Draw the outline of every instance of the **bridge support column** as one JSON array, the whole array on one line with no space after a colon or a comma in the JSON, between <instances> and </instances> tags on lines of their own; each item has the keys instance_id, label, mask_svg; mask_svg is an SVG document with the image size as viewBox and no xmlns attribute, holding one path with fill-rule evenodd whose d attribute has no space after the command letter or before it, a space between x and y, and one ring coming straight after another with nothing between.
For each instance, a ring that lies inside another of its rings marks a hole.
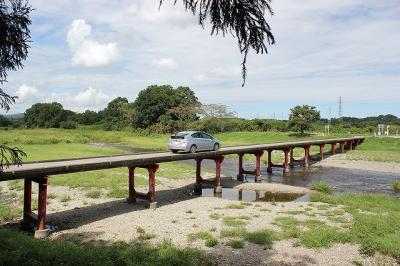
<instances>
[{"instance_id":1,"label":"bridge support column","mask_svg":"<svg viewBox=\"0 0 400 266\"><path fill-rule=\"evenodd\" d=\"M331 143L331 154L334 155L335 155L336 151L336 143Z\"/></svg>"},{"instance_id":2,"label":"bridge support column","mask_svg":"<svg viewBox=\"0 0 400 266\"><path fill-rule=\"evenodd\" d=\"M243 181L243 176L246 174L250 174L255 176L255 181L260 181L261 179L261 158L263 154L263 151L257 151L259 152L251 153L255 155L256 159L256 166L255 170L251 171L248 171L243 168L243 158L244 154L243 153L239 154L239 173L237 176L237 180L242 181Z\"/></svg>"},{"instance_id":3,"label":"bridge support column","mask_svg":"<svg viewBox=\"0 0 400 266\"><path fill-rule=\"evenodd\" d=\"M295 147L290 148L290 160L289 165L292 169L297 161L298 163L302 163L304 167L308 167L310 156L310 146L305 146L303 147L304 151L304 157L300 159L295 159L293 155L293 151Z\"/></svg>"},{"instance_id":4,"label":"bridge support column","mask_svg":"<svg viewBox=\"0 0 400 266\"><path fill-rule=\"evenodd\" d=\"M142 199L148 201L148 205L150 209L158 208L157 207L157 205L155 191L155 177L156 172L159 168L159 164L151 164L149 165L139 166L139 168L144 168L148 170L149 176L149 189L147 193L143 193L135 191L135 183L134 181L135 177L134 172L136 167L132 166L128 167L129 177L128 175L129 185L129 197L127 198L127 202L130 203L135 203L137 199Z\"/></svg>"},{"instance_id":5,"label":"bridge support column","mask_svg":"<svg viewBox=\"0 0 400 266\"><path fill-rule=\"evenodd\" d=\"M49 235L49 231L46 227L46 217L47 197L47 193L48 177L41 177L43 178L27 179L24 180L24 202L23 219L21 222L21 228L24 230L30 230L34 229L34 238L44 238ZM32 182L38 183L38 209L37 214L32 212Z\"/></svg>"},{"instance_id":6,"label":"bridge support column","mask_svg":"<svg viewBox=\"0 0 400 266\"><path fill-rule=\"evenodd\" d=\"M324 158L324 148L325 144L321 144L319 145L320 153L320 160L323 160Z\"/></svg>"},{"instance_id":7,"label":"bridge support column","mask_svg":"<svg viewBox=\"0 0 400 266\"><path fill-rule=\"evenodd\" d=\"M272 173L272 167L276 167L283 168L283 172L285 173L289 172L289 154L291 150L291 148L289 147L287 148L283 148L282 150L284 153L284 162L281 164L276 164L272 163L272 150L268 150L268 166L267 171L268 173Z\"/></svg>"},{"instance_id":8,"label":"bridge support column","mask_svg":"<svg viewBox=\"0 0 400 266\"><path fill-rule=\"evenodd\" d=\"M349 150L353 150L353 141L351 140L352 141L348 141L348 148Z\"/></svg>"},{"instance_id":9,"label":"bridge support column","mask_svg":"<svg viewBox=\"0 0 400 266\"><path fill-rule=\"evenodd\" d=\"M344 150L345 142L341 142L339 143L340 147L340 153L344 153Z\"/></svg>"},{"instance_id":10,"label":"bridge support column","mask_svg":"<svg viewBox=\"0 0 400 266\"><path fill-rule=\"evenodd\" d=\"M221 169L222 163L224 159L224 156L216 156L218 157L208 158L196 158L196 183L194 189L195 194L200 195L201 195L202 191L202 185L205 184L209 184L214 185L214 192L217 193L222 193L221 178ZM203 179L201 175L201 164L204 159L208 159L213 160L216 164L216 177L211 180Z\"/></svg>"}]
</instances>

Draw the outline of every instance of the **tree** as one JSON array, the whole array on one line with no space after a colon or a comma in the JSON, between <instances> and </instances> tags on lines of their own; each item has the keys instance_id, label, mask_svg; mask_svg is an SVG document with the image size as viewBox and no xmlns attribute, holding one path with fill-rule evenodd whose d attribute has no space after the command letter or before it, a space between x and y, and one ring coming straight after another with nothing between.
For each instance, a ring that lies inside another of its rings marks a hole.
<instances>
[{"instance_id":1,"label":"tree","mask_svg":"<svg viewBox=\"0 0 400 266\"><path fill-rule=\"evenodd\" d=\"M21 0L14 0L10 1L0 0L0 85L7 81L7 72L10 70L16 70L23 67L22 61L26 59L28 52L30 37L30 31L28 26L32 23L31 22L29 15L32 10L27 1ZM12 164L21 164L22 160L22 157L27 155L23 151L16 147L10 147L4 144L0 144L0 170L5 166ZM14 103L16 98L7 94L0 87L0 108L6 111L10 110L10 105Z\"/></svg>"},{"instance_id":2,"label":"tree","mask_svg":"<svg viewBox=\"0 0 400 266\"><path fill-rule=\"evenodd\" d=\"M229 111L229 107L227 105L219 104L203 104L201 108L201 114L206 117L210 117L208 116L219 118L235 118L236 116L235 112Z\"/></svg>"},{"instance_id":3,"label":"tree","mask_svg":"<svg viewBox=\"0 0 400 266\"><path fill-rule=\"evenodd\" d=\"M55 102L51 103L38 103L33 105L25 111L25 123L28 127L51 128L59 128L61 123L70 120L74 120L75 114L74 112L68 110L64 110L62 104Z\"/></svg>"},{"instance_id":4,"label":"tree","mask_svg":"<svg viewBox=\"0 0 400 266\"><path fill-rule=\"evenodd\" d=\"M301 136L302 134L303 136L305 131L311 129L312 125L312 123L319 120L320 118L320 112L316 110L316 107L307 105L304 105L300 106L295 106L295 107L291 109L291 112L289 118L289 126L292 130L296 132L300 132Z\"/></svg>"},{"instance_id":5,"label":"tree","mask_svg":"<svg viewBox=\"0 0 400 266\"><path fill-rule=\"evenodd\" d=\"M271 29L265 18L266 13L273 15L272 9L270 5L271 0L236 1L228 0L182 0L186 10L191 11L194 15L198 12L199 24L204 28L205 22L209 19L211 26L211 35L220 33L221 32L223 36L228 33L236 37L240 51L243 55L242 68L243 87L244 86L247 72L246 63L248 52L252 49L258 54L268 53L267 44L271 45L275 43L275 39L271 31ZM160 8L163 3L166 0L160 0ZM174 0L175 5L179 0Z\"/></svg>"},{"instance_id":6,"label":"tree","mask_svg":"<svg viewBox=\"0 0 400 266\"><path fill-rule=\"evenodd\" d=\"M123 97L118 97L109 102L107 106L104 110L103 113L105 123L103 127L107 130L120 130L124 128L127 124L125 118L125 111L129 103L127 98Z\"/></svg>"},{"instance_id":7,"label":"tree","mask_svg":"<svg viewBox=\"0 0 400 266\"><path fill-rule=\"evenodd\" d=\"M184 108L183 106L195 106L199 104L198 100L193 91L186 87L179 87L176 89L169 85L152 85L139 92L138 96L134 102L136 113L134 120L134 126L141 128L146 128L159 122L162 115L164 120L169 119L164 116L170 111L171 116L170 119L175 120L179 120L179 115L176 113L178 105L180 110Z\"/></svg>"}]
</instances>

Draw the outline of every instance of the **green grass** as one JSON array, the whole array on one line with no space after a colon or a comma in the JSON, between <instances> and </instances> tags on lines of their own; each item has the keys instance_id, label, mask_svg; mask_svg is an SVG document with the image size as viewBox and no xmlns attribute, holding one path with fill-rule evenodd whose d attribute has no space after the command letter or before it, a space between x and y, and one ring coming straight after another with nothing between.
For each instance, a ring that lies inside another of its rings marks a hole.
<instances>
[{"instance_id":1,"label":"green grass","mask_svg":"<svg viewBox=\"0 0 400 266\"><path fill-rule=\"evenodd\" d=\"M60 198L60 202L65 203L71 201L72 199L69 195L65 195Z\"/></svg>"},{"instance_id":2,"label":"green grass","mask_svg":"<svg viewBox=\"0 0 400 266\"><path fill-rule=\"evenodd\" d=\"M152 239L156 237L156 234L152 233L149 233L145 231L142 227L137 227L137 229L136 230L139 235L138 238L139 240L143 241Z\"/></svg>"},{"instance_id":3,"label":"green grass","mask_svg":"<svg viewBox=\"0 0 400 266\"><path fill-rule=\"evenodd\" d=\"M397 181L393 181L392 186L393 190L396 192L400 192L400 180L395 180Z\"/></svg>"},{"instance_id":4,"label":"green grass","mask_svg":"<svg viewBox=\"0 0 400 266\"><path fill-rule=\"evenodd\" d=\"M220 235L221 237L228 238L243 238L246 236L247 232L247 231L245 228L241 227L239 228L225 228L221 230Z\"/></svg>"},{"instance_id":5,"label":"green grass","mask_svg":"<svg viewBox=\"0 0 400 266\"><path fill-rule=\"evenodd\" d=\"M246 208L246 206L241 204L230 204L225 207L227 209L242 209Z\"/></svg>"},{"instance_id":6,"label":"green grass","mask_svg":"<svg viewBox=\"0 0 400 266\"><path fill-rule=\"evenodd\" d=\"M152 265L156 266L173 265L212 265L210 257L199 251L191 248L179 249L173 246L169 241L154 247L144 243L140 243L128 244L123 242L119 242L111 245L95 244L97 245L85 245L64 241L36 240L25 234L5 229L0 229L0 265L71 265L77 266L92 265Z\"/></svg>"},{"instance_id":7,"label":"green grass","mask_svg":"<svg viewBox=\"0 0 400 266\"><path fill-rule=\"evenodd\" d=\"M85 197L96 199L101 197L101 191L99 190L90 190L92 191L88 191L85 195L87 196Z\"/></svg>"},{"instance_id":8,"label":"green grass","mask_svg":"<svg viewBox=\"0 0 400 266\"><path fill-rule=\"evenodd\" d=\"M245 239L249 242L256 244L265 246L269 248L272 246L273 241L277 239L276 234L271 230L263 229L265 230L260 230L252 232L247 233L245 237Z\"/></svg>"},{"instance_id":9,"label":"green grass","mask_svg":"<svg viewBox=\"0 0 400 266\"><path fill-rule=\"evenodd\" d=\"M349 234L354 238L353 242L358 243L362 246L362 251L368 254L373 254L379 252L393 256L400 262L400 199L386 195L372 194L344 194L333 196L320 194L311 196L311 200L324 202L335 205L341 205L345 206L345 210L351 214L353 218L353 223L350 228Z\"/></svg>"},{"instance_id":10,"label":"green grass","mask_svg":"<svg viewBox=\"0 0 400 266\"><path fill-rule=\"evenodd\" d=\"M278 217L274 220L274 224L278 225L283 231L280 237L287 238L296 238L299 240L299 244L311 248L328 247L335 243L344 243L352 241L352 236L347 232L341 229L326 225L324 222L317 220L307 220L303 221L295 219L292 217Z\"/></svg>"},{"instance_id":11,"label":"green grass","mask_svg":"<svg viewBox=\"0 0 400 266\"><path fill-rule=\"evenodd\" d=\"M243 226L247 224L246 219L242 219L241 217L224 217L223 219L223 223L228 226L234 227L238 227Z\"/></svg>"},{"instance_id":12,"label":"green grass","mask_svg":"<svg viewBox=\"0 0 400 266\"><path fill-rule=\"evenodd\" d=\"M231 247L235 249L240 249L244 247L245 245L244 241L243 240L239 240L233 239L235 240L229 240L226 244L226 245Z\"/></svg>"},{"instance_id":13,"label":"green grass","mask_svg":"<svg viewBox=\"0 0 400 266\"><path fill-rule=\"evenodd\" d=\"M347 159L356 160L380 161L385 162L400 162L400 138L386 138L368 137L362 144L358 146L355 150L348 152L346 157Z\"/></svg>"},{"instance_id":14,"label":"green grass","mask_svg":"<svg viewBox=\"0 0 400 266\"><path fill-rule=\"evenodd\" d=\"M210 218L211 218L215 220L217 220L221 218L221 214L217 213L212 213L210 214Z\"/></svg>"},{"instance_id":15,"label":"green grass","mask_svg":"<svg viewBox=\"0 0 400 266\"><path fill-rule=\"evenodd\" d=\"M333 190L332 186L330 184L320 181L322 182L315 183L311 185L311 189L314 190L324 193L328 194L332 194Z\"/></svg>"},{"instance_id":16,"label":"green grass","mask_svg":"<svg viewBox=\"0 0 400 266\"><path fill-rule=\"evenodd\" d=\"M197 240L204 240L204 242L205 246L209 247L213 247L217 245L219 243L217 239L208 231L203 231L201 232L193 233L188 235L188 240L191 242Z\"/></svg>"},{"instance_id":17,"label":"green grass","mask_svg":"<svg viewBox=\"0 0 400 266\"><path fill-rule=\"evenodd\" d=\"M0 223L4 222L8 222L20 217L22 212L21 208L14 206L14 204L8 204L0 202Z\"/></svg>"}]
</instances>

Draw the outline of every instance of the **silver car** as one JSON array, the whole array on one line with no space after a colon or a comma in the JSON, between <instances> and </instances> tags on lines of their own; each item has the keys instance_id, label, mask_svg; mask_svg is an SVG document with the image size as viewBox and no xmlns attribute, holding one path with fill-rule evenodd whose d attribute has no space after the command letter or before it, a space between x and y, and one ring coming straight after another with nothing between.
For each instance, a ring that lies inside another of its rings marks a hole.
<instances>
[{"instance_id":1,"label":"silver car","mask_svg":"<svg viewBox=\"0 0 400 266\"><path fill-rule=\"evenodd\" d=\"M169 142L169 149L174 153L181 151L195 153L198 151L204 151L217 150L221 147L219 141L210 135L204 132L198 131L184 131L171 136Z\"/></svg>"}]
</instances>

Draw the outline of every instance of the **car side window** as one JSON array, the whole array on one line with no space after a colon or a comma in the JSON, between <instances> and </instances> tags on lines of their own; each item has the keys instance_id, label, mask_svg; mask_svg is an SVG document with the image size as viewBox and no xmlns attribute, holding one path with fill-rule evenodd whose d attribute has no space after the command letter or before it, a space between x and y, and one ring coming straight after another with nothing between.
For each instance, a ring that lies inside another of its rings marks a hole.
<instances>
[{"instance_id":1,"label":"car side window","mask_svg":"<svg viewBox=\"0 0 400 266\"><path fill-rule=\"evenodd\" d=\"M201 137L199 133L195 133L191 135L193 138L201 138Z\"/></svg>"},{"instance_id":2,"label":"car side window","mask_svg":"<svg viewBox=\"0 0 400 266\"><path fill-rule=\"evenodd\" d=\"M206 139L211 139L213 138L209 135L205 133L202 133L202 137Z\"/></svg>"}]
</instances>

